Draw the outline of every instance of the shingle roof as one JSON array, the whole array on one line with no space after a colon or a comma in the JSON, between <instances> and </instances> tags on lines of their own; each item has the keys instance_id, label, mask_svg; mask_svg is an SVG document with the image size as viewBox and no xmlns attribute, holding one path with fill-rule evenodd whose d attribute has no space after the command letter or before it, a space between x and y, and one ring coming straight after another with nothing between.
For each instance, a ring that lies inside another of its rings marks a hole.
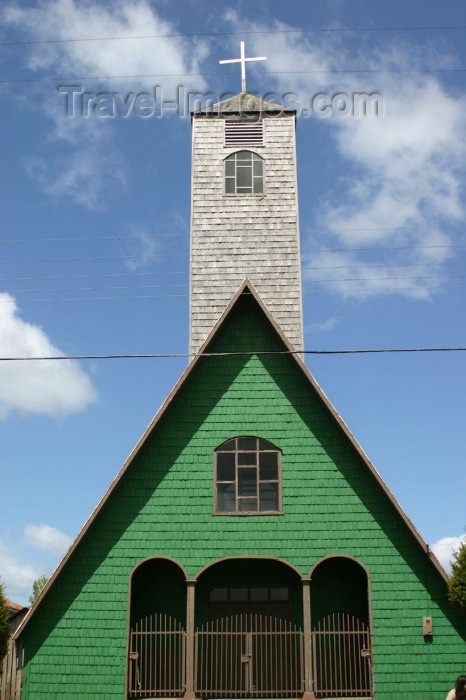
<instances>
[{"instance_id":1,"label":"shingle roof","mask_svg":"<svg viewBox=\"0 0 466 700\"><path fill-rule=\"evenodd\" d=\"M249 280L245 279L196 355L191 361L140 439L101 500L88 519L81 531L44 587L15 634L14 638L19 638L43 600L91 526L103 509L112 494L173 401L197 366L203 359L203 355L208 352L208 347L223 325L241 296L246 293L252 297L290 353L290 361L298 365L305 381L313 388L362 459L368 471L385 494L412 535L444 580L448 582L448 576L427 543L423 539L390 490L343 420L306 366L296 350L287 339Z\"/></svg>"},{"instance_id":2,"label":"shingle roof","mask_svg":"<svg viewBox=\"0 0 466 700\"><path fill-rule=\"evenodd\" d=\"M192 112L192 115L213 114L242 114L246 115L252 113L295 114L296 110L281 104L276 103L271 101L267 101L262 98L246 92L240 93L227 99L210 106Z\"/></svg>"}]
</instances>

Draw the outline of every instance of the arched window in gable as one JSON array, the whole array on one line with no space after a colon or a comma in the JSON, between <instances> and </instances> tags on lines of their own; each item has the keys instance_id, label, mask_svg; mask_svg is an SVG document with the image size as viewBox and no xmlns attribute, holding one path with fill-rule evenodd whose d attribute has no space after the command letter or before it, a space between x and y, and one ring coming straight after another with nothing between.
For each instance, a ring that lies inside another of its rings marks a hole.
<instances>
[{"instance_id":1,"label":"arched window in gable","mask_svg":"<svg viewBox=\"0 0 466 700\"><path fill-rule=\"evenodd\" d=\"M242 150L229 155L225 160L225 192L228 194L263 194L264 190L264 162L261 156L251 151L246 150Z\"/></svg>"},{"instance_id":2,"label":"arched window in gable","mask_svg":"<svg viewBox=\"0 0 466 700\"><path fill-rule=\"evenodd\" d=\"M281 451L271 443L261 438L249 436L233 438L224 443L215 450L214 468L215 472L215 495L214 512L226 514L250 514L281 513Z\"/></svg>"}]
</instances>

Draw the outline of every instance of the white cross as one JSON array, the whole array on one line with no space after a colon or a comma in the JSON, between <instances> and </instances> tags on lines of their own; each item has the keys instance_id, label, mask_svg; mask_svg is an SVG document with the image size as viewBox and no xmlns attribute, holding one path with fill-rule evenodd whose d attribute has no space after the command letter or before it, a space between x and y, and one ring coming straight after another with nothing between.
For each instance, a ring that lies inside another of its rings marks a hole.
<instances>
[{"instance_id":1,"label":"white cross","mask_svg":"<svg viewBox=\"0 0 466 700\"><path fill-rule=\"evenodd\" d=\"M267 57L254 57L246 58L245 55L244 41L240 41L241 51L241 57L237 59L233 59L221 60L219 62L220 64L235 63L240 62L241 64L242 92L242 93L246 93L246 62L251 61L258 61L267 60Z\"/></svg>"}]
</instances>

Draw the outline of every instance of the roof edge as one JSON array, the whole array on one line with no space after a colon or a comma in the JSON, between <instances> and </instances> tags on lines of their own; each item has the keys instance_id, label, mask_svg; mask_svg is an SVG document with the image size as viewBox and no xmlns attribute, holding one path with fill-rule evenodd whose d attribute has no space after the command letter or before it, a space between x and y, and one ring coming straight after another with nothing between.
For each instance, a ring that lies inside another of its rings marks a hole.
<instances>
[{"instance_id":1,"label":"roof edge","mask_svg":"<svg viewBox=\"0 0 466 700\"><path fill-rule=\"evenodd\" d=\"M252 94L247 92L242 92L231 96L216 103L191 111L191 117L202 116L207 116L211 117L216 116L222 117L222 116L238 114L245 116L256 114L281 115L279 114L297 115L297 110L282 103L281 104L266 100L259 95Z\"/></svg>"},{"instance_id":2,"label":"roof edge","mask_svg":"<svg viewBox=\"0 0 466 700\"><path fill-rule=\"evenodd\" d=\"M301 358L300 351L296 350L278 325L248 278L245 279L214 326L174 386L113 480L85 523L14 634L14 639L19 638L25 629L64 567L96 519L114 490L139 453L149 436L202 358L205 351L221 327L242 293L251 294L286 347L309 383L316 392L364 462L369 471L383 491L404 523L444 580L448 582L449 578L439 561L403 509L374 465Z\"/></svg>"}]
</instances>

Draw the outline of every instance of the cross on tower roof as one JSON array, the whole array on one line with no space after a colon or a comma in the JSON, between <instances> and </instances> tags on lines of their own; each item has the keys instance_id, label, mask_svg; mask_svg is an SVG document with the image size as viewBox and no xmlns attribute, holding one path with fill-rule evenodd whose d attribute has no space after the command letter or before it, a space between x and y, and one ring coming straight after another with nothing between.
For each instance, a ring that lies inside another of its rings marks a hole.
<instances>
[{"instance_id":1,"label":"cross on tower roof","mask_svg":"<svg viewBox=\"0 0 466 700\"><path fill-rule=\"evenodd\" d=\"M240 41L241 53L241 57L236 59L227 59L218 61L220 64L233 63L241 63L242 92L242 93L246 93L246 61L258 61L267 60L267 57L252 57L246 58L245 55L244 41Z\"/></svg>"}]
</instances>

